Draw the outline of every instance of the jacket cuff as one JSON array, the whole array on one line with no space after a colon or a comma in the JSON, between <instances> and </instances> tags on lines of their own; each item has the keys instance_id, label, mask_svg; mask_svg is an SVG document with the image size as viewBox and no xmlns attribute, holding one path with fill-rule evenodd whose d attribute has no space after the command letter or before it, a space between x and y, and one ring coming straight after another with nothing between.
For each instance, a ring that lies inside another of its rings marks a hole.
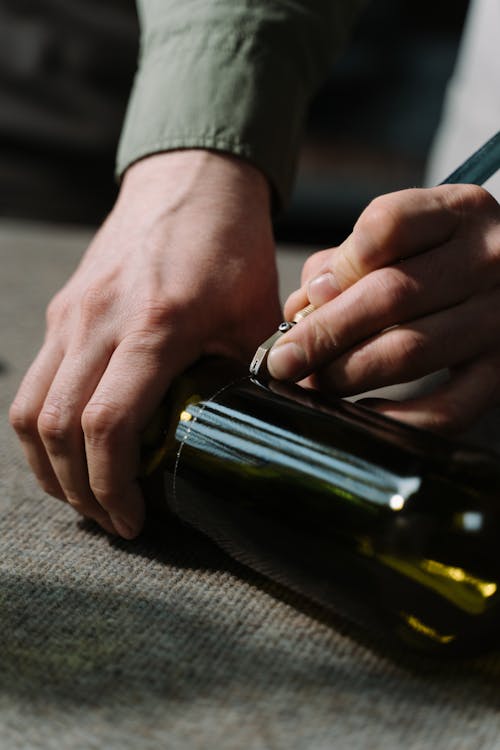
<instances>
[{"instance_id":1,"label":"jacket cuff","mask_svg":"<svg viewBox=\"0 0 500 750\"><path fill-rule=\"evenodd\" d=\"M209 23L192 23L176 30L168 24L143 30L142 56L130 99L117 157L118 177L135 161L161 151L193 148L214 149L248 159L267 176L273 190L275 212L286 206L291 191L305 112L313 93L330 68L332 51L339 48L338 41L320 30L316 45L312 34L304 41L304 31L295 20L295 29L285 22L263 23L261 18L254 22L218 28ZM337 29L337 36L345 37L347 23ZM315 17L315 23L321 27L321 18Z\"/></svg>"}]
</instances>

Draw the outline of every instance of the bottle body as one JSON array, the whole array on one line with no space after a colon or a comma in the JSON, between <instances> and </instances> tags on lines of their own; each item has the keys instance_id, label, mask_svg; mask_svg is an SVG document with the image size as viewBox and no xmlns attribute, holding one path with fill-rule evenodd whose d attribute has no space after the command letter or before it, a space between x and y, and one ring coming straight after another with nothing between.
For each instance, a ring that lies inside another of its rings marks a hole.
<instances>
[{"instance_id":1,"label":"bottle body","mask_svg":"<svg viewBox=\"0 0 500 750\"><path fill-rule=\"evenodd\" d=\"M162 448L158 450L157 432L145 461L147 475L142 482L151 508L161 512L167 510L208 535L241 562L365 626L387 628L418 648L433 651L449 651L478 647L500 626L500 508L500 474L491 456L463 448L340 400L330 401L299 387L276 383L264 385L244 376L233 380L224 362L198 367L179 380L170 397L169 411L161 416L165 425Z\"/></svg>"}]
</instances>

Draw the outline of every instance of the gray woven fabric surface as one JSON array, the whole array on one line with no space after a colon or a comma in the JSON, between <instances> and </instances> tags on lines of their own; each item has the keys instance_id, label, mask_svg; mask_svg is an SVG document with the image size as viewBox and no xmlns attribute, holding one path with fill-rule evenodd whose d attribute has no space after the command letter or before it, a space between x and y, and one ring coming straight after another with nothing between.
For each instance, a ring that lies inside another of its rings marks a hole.
<instances>
[{"instance_id":1,"label":"gray woven fabric surface","mask_svg":"<svg viewBox=\"0 0 500 750\"><path fill-rule=\"evenodd\" d=\"M0 388L1 427L0 438L0 612L1 644L0 689L0 749L144 748L325 750L329 748L411 750L434 748L484 750L500 748L500 652L463 662L437 663L393 649L391 642L378 642L227 559L212 544L188 530L172 524L161 539L141 539L132 543L113 541L95 527L80 521L68 507L43 495L31 477L5 419L9 401L41 338L45 302L72 269L86 241L85 234L37 227L21 229L0 224L1 293Z\"/></svg>"}]
</instances>

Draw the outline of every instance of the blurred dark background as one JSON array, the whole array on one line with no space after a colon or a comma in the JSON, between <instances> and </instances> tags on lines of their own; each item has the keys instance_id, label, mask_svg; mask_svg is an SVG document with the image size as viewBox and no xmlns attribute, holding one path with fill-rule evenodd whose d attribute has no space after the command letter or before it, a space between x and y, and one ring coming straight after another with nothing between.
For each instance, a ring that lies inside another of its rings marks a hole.
<instances>
[{"instance_id":1,"label":"blurred dark background","mask_svg":"<svg viewBox=\"0 0 500 750\"><path fill-rule=\"evenodd\" d=\"M114 158L126 104L136 64L138 44L138 27L134 0L0 0L0 215L83 224L99 224L115 199Z\"/></svg>"},{"instance_id":2,"label":"blurred dark background","mask_svg":"<svg viewBox=\"0 0 500 750\"><path fill-rule=\"evenodd\" d=\"M114 156L137 57L138 28L134 0L0 0L0 216L90 225L99 225L115 199ZM427 152L440 116L444 89L452 71L468 4L467 0L410 0L402 4L389 0L372 0L360 19L350 42L311 108L299 165L297 184L289 210L276 221L277 239L315 243L332 243L344 236L365 204L378 193L421 184Z\"/></svg>"}]
</instances>

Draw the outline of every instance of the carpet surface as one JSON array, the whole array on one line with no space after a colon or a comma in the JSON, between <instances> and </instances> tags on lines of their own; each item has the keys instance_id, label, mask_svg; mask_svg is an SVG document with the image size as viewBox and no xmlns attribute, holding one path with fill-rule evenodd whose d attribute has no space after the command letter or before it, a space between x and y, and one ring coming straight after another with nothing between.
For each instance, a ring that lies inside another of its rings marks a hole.
<instances>
[{"instance_id":1,"label":"carpet surface","mask_svg":"<svg viewBox=\"0 0 500 750\"><path fill-rule=\"evenodd\" d=\"M69 507L44 495L30 475L5 417L19 380L41 341L45 304L73 268L88 238L82 231L0 225L1 290L0 389L1 426L0 431L0 750L122 749L257 750L401 750L500 750L500 651L467 661L436 662L403 652L388 641L378 641L234 563L207 540L174 523L159 538L125 542L113 540L89 523L80 521ZM296 262L282 255L288 270Z\"/></svg>"}]
</instances>

